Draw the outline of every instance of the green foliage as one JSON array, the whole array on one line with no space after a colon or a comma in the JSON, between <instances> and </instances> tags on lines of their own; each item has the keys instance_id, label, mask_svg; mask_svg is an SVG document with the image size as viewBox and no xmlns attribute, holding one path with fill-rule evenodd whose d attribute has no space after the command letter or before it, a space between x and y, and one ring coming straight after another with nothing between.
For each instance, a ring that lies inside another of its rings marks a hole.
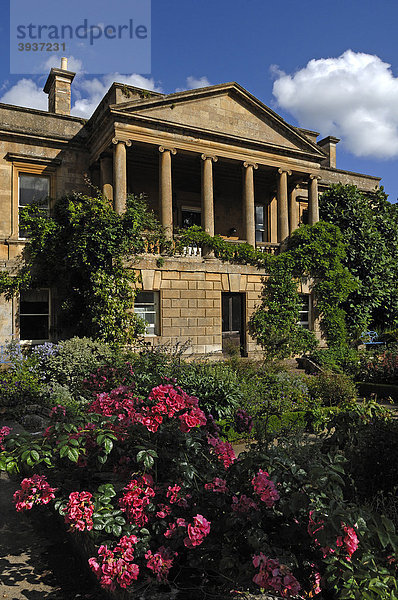
<instances>
[{"instance_id":1,"label":"green foliage","mask_svg":"<svg viewBox=\"0 0 398 600\"><path fill-rule=\"evenodd\" d=\"M346 248L346 256L342 259L343 263L358 280L359 284L356 290L352 290L343 305L347 315L347 322L351 331L360 333L366 330L398 326L398 292L396 283L398 279L398 207L388 201L383 189L373 192L371 196L362 194L355 186L338 184L330 187L320 198L320 214L322 219L338 226L341 230Z\"/></svg>"},{"instance_id":2,"label":"green foliage","mask_svg":"<svg viewBox=\"0 0 398 600\"><path fill-rule=\"evenodd\" d=\"M316 315L320 317L322 331L330 346L346 345L347 335L344 310L339 306L357 286L356 281L342 262L345 255L345 249L339 229L328 223L320 222L312 226L303 225L293 233L288 242L287 250L269 262L269 277L265 279L262 305L254 313L250 322L250 329L253 335L262 346L267 357L285 358L291 355L314 350L316 343L314 335L298 325L299 300L297 279L310 279L315 303Z\"/></svg>"},{"instance_id":3,"label":"green foliage","mask_svg":"<svg viewBox=\"0 0 398 600\"><path fill-rule=\"evenodd\" d=\"M314 376L308 379L308 386L311 397L325 406L337 406L352 402L357 396L357 391L355 385L352 380L348 375L334 373L329 371Z\"/></svg>"},{"instance_id":4,"label":"green foliage","mask_svg":"<svg viewBox=\"0 0 398 600\"><path fill-rule=\"evenodd\" d=\"M301 326L298 322L298 315L300 307L300 301L297 288L297 282L293 277L294 266L289 253L283 253L269 264L269 276L265 278L261 305L253 314L249 323L249 330L263 349L266 358L281 359L286 358L292 355L309 351L316 346L315 334Z\"/></svg>"},{"instance_id":5,"label":"green foliage","mask_svg":"<svg viewBox=\"0 0 398 600\"><path fill-rule=\"evenodd\" d=\"M288 247L291 254L296 276L302 276L306 274L312 278L313 282L312 290L314 295L316 314L321 318L321 328L329 346L344 346L347 342L347 332L345 318L345 312L341 305L358 286L356 279L344 264L346 249L342 234L335 225L321 221L312 226L305 225L296 230L289 239Z\"/></svg>"},{"instance_id":6,"label":"green foliage","mask_svg":"<svg viewBox=\"0 0 398 600\"><path fill-rule=\"evenodd\" d=\"M10 297L27 288L48 287L54 290L59 311L57 337L68 337L72 335L87 336L115 343L128 343L144 330L144 325L131 309L134 298L134 271L125 267L125 260L127 256L144 250L143 230L149 229L161 236L160 229L152 214L148 212L144 198L131 196L127 200L127 211L122 215L117 214L104 196L90 197L79 194L74 194L57 200L50 217L36 205L25 207L22 217L23 223L30 231L30 237L23 254L23 262L16 274L0 273L0 292Z\"/></svg>"},{"instance_id":7,"label":"green foliage","mask_svg":"<svg viewBox=\"0 0 398 600\"><path fill-rule=\"evenodd\" d=\"M235 371L227 365L220 363L210 363L206 364L194 363L185 363L173 369L173 376L181 387L190 394L199 398L201 408L207 413L211 413L215 419L231 418L234 414L237 408L242 404L243 396L239 380Z\"/></svg>"},{"instance_id":8,"label":"green foliage","mask_svg":"<svg viewBox=\"0 0 398 600\"><path fill-rule=\"evenodd\" d=\"M318 349L313 352L310 357L315 363L328 370L333 372L351 374L355 376L358 370L358 367L360 363L361 355L357 350L348 346L335 346L327 349Z\"/></svg>"}]
</instances>

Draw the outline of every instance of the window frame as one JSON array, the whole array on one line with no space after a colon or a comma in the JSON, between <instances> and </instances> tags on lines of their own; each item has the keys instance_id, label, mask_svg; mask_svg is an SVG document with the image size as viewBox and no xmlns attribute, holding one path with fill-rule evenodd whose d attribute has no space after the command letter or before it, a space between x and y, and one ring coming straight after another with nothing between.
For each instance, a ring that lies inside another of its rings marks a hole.
<instances>
[{"instance_id":1,"label":"window frame","mask_svg":"<svg viewBox=\"0 0 398 600\"><path fill-rule=\"evenodd\" d=\"M49 178L49 194L48 211L51 212L53 200L55 196L55 167L50 167L46 164L39 164L24 162L17 162L13 162L13 174L12 197L13 214L12 215L12 237L25 242L28 238L19 236L19 214L20 210L19 201L19 195L20 189L19 185L20 175L29 175Z\"/></svg>"},{"instance_id":2,"label":"window frame","mask_svg":"<svg viewBox=\"0 0 398 600\"><path fill-rule=\"evenodd\" d=\"M157 337L161 335L160 330L160 325L161 321L160 314L160 306L161 302L160 291L156 290L138 290L137 294L134 301L134 313L139 315L145 320L140 313L137 313L135 309L137 304L145 304L148 306L153 305L154 309L153 311L155 315L154 332L149 332L145 331L144 337L148 338L152 338ZM137 302L137 299L140 293L148 293L153 294L153 302L149 303Z\"/></svg>"},{"instance_id":3,"label":"window frame","mask_svg":"<svg viewBox=\"0 0 398 600\"><path fill-rule=\"evenodd\" d=\"M21 345L28 345L42 344L51 341L51 333L52 311L52 297L50 288L38 288L31 291L47 291L48 303L48 313L24 313L21 315L21 296L19 296L18 321L18 338ZM43 316L47 316L48 324L48 338L21 339L21 316Z\"/></svg>"},{"instance_id":4,"label":"window frame","mask_svg":"<svg viewBox=\"0 0 398 600\"><path fill-rule=\"evenodd\" d=\"M302 301L301 309L299 312L300 317L303 313L307 313L307 320L299 320L298 323L300 325L304 328L310 330L312 330L312 298L310 293L306 294L307 293L299 293L300 302L301 301L303 297L308 299L308 310L303 310L304 304Z\"/></svg>"}]
</instances>

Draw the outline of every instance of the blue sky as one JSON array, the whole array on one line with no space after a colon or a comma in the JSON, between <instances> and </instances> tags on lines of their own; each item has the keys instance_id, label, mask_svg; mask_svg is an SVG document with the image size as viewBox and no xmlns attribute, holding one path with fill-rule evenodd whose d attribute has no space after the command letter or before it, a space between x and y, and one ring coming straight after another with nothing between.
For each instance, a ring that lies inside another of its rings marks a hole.
<instances>
[{"instance_id":1,"label":"blue sky","mask_svg":"<svg viewBox=\"0 0 398 600\"><path fill-rule=\"evenodd\" d=\"M398 156L398 4L393 0L351 0L327 2L323 0L281 0L277 3L265 0L201 0L152 0L152 56L150 73L139 73L126 67L126 53L109 44L115 67L93 77L85 64L89 61L84 49L75 52L70 67L89 71L76 78L74 86L73 109L75 114L87 115L114 78L168 93L180 89L235 80L293 124L314 129L324 135L332 134L343 139L338 146L337 164L339 168L380 176L391 201L395 202L398 196L398 178L395 173ZM0 0L0 101L42 107L45 99L40 91L46 79L44 75L10 75L9 0ZM99 6L105 0L81 0L81 17L88 17L94 23L98 21ZM105 3L113 7L115 14L124 13L131 2L122 0ZM29 0L39 14L45 14L50 0ZM123 57L123 69L118 68L118 54ZM51 2L55 20L58 3ZM62 56L62 52L52 57L56 61ZM101 52L96 59L101 63Z\"/></svg>"}]
</instances>

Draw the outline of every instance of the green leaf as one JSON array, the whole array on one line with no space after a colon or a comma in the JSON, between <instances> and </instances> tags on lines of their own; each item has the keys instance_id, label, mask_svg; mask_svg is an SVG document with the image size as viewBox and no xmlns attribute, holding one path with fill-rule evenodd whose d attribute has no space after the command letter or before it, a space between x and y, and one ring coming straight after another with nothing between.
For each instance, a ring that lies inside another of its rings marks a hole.
<instances>
[{"instance_id":1,"label":"green leaf","mask_svg":"<svg viewBox=\"0 0 398 600\"><path fill-rule=\"evenodd\" d=\"M79 457L79 453L77 449L73 448L69 448L68 451L67 455L70 461L77 463Z\"/></svg>"}]
</instances>

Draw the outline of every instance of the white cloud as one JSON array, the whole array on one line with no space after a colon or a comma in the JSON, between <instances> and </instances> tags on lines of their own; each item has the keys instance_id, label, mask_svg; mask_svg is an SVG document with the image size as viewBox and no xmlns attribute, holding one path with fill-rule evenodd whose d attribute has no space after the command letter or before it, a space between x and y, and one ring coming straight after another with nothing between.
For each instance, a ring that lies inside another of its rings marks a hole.
<instances>
[{"instance_id":1,"label":"white cloud","mask_svg":"<svg viewBox=\"0 0 398 600\"><path fill-rule=\"evenodd\" d=\"M40 67L40 72L49 72L51 68L61 68L61 56L55 55L51 55ZM75 73L79 74L83 74L83 64L81 60L76 58L72 56L68 56L68 70Z\"/></svg>"},{"instance_id":2,"label":"white cloud","mask_svg":"<svg viewBox=\"0 0 398 600\"><path fill-rule=\"evenodd\" d=\"M279 106L288 111L298 120L301 127L318 130L322 136L333 135L341 138L347 148L356 155L381 158L390 158L398 156L398 78L393 75L390 65L384 62L377 56L347 50L338 58L313 59L303 68L291 75L284 73L275 66L270 68L277 78L273 87L273 92Z\"/></svg>"},{"instance_id":3,"label":"white cloud","mask_svg":"<svg viewBox=\"0 0 398 600\"><path fill-rule=\"evenodd\" d=\"M38 86L32 79L23 78L2 95L0 102L8 104L22 106L46 111L48 108L48 96L43 92L42 87Z\"/></svg>"},{"instance_id":4,"label":"white cloud","mask_svg":"<svg viewBox=\"0 0 398 600\"><path fill-rule=\"evenodd\" d=\"M177 87L176 92L181 92L187 90L195 89L203 87L207 87L211 85L207 77L205 76L201 76L203 77L196 78L193 76L188 76L186 79L186 86L182 88L178 88Z\"/></svg>"},{"instance_id":5,"label":"white cloud","mask_svg":"<svg viewBox=\"0 0 398 600\"><path fill-rule=\"evenodd\" d=\"M124 75L115 73L99 78L88 79L86 78L80 78L76 80L75 89L76 95L79 96L72 107L71 114L87 118L91 115L113 82L116 82L146 89L152 91L163 91L156 86L154 80L145 77L138 74Z\"/></svg>"},{"instance_id":6,"label":"white cloud","mask_svg":"<svg viewBox=\"0 0 398 600\"><path fill-rule=\"evenodd\" d=\"M108 75L98 78L89 79L81 74L82 65L81 61L72 58L68 61L68 69L77 71L77 75L72 87L75 100L71 110L71 115L89 118L113 82L117 82L142 88L152 91L161 91L161 88L157 88L153 79L149 79L137 74L127 75L122 75L118 73ZM0 97L0 102L48 111L48 96L43 92L42 87L36 84L34 80L26 78L20 80ZM48 62L48 68L60 65L60 59L51 58Z\"/></svg>"}]
</instances>

